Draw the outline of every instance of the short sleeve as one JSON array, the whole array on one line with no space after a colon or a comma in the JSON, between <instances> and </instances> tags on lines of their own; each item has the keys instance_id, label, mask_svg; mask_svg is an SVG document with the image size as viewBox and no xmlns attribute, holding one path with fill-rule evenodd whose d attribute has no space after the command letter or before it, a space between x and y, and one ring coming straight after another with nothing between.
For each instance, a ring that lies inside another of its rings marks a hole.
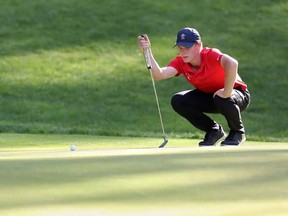
<instances>
[{"instance_id":1,"label":"short sleeve","mask_svg":"<svg viewBox=\"0 0 288 216\"><path fill-rule=\"evenodd\" d=\"M170 61L171 62L167 65L174 68L177 70L178 73L174 76L178 76L182 73L183 73L181 65L181 57L177 56L179 57L177 57Z\"/></svg>"},{"instance_id":2,"label":"short sleeve","mask_svg":"<svg viewBox=\"0 0 288 216\"><path fill-rule=\"evenodd\" d=\"M209 61L209 64L214 65L221 65L221 61L223 54L220 50L213 48L213 50L212 48L208 54L207 54L206 58L208 58L205 60Z\"/></svg>"}]
</instances>

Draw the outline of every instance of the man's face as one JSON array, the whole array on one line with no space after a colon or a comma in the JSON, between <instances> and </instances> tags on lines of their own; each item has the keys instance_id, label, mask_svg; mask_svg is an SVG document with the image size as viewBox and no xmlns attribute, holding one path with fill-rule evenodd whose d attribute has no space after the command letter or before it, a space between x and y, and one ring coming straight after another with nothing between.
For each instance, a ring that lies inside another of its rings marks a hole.
<instances>
[{"instance_id":1,"label":"man's face","mask_svg":"<svg viewBox=\"0 0 288 216\"><path fill-rule=\"evenodd\" d=\"M200 44L196 43L191 47L190 48L183 46L178 46L179 52L180 55L185 63L193 63L193 61L199 54L199 45Z\"/></svg>"}]
</instances>

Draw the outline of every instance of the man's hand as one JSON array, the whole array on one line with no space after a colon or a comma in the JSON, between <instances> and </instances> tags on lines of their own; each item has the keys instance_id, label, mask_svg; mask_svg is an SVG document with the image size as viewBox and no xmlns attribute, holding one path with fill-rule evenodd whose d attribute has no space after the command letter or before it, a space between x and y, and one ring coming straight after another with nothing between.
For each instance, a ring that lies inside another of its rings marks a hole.
<instances>
[{"instance_id":1,"label":"man's hand","mask_svg":"<svg viewBox=\"0 0 288 216\"><path fill-rule=\"evenodd\" d=\"M148 48L149 49L151 48L151 44L149 39L147 35L148 34L146 34L138 36L138 45L139 49L143 50L144 49Z\"/></svg>"},{"instance_id":2,"label":"man's hand","mask_svg":"<svg viewBox=\"0 0 288 216\"><path fill-rule=\"evenodd\" d=\"M216 95L222 98L228 98L232 96L230 95L225 95L224 88L222 89L220 89L214 93L214 98Z\"/></svg>"}]
</instances>

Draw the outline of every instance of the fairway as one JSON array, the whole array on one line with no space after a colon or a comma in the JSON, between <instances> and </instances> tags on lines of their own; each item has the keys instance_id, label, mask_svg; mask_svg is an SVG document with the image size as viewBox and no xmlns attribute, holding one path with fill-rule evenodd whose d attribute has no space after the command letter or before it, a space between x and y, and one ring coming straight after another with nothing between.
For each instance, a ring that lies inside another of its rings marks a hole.
<instances>
[{"instance_id":1,"label":"fairway","mask_svg":"<svg viewBox=\"0 0 288 216\"><path fill-rule=\"evenodd\" d=\"M167 148L161 149L152 147L152 143L161 142L161 139L143 138L131 138L111 137L110 142L108 137L60 135L63 141L59 141L59 135L4 135L0 136L9 143L15 136L22 139L26 145L18 144L18 149L12 149L4 148L0 153L0 189L1 193L0 202L0 215L137 215L178 215L218 215L254 215L285 215L288 211L287 202L288 194L287 190L288 184L287 179L288 145L284 143L264 143L248 142L239 148L200 148L196 147L197 140L188 140L174 139L169 141ZM82 143L77 146L77 151L71 152L67 143L69 139L79 143L82 138ZM106 149L101 139L110 144ZM126 142L128 148L118 145ZM46 150L43 146L44 141L48 143ZM33 143L31 137L39 143ZM26 147L29 142L30 148ZM193 144L189 146L188 141Z\"/></svg>"}]
</instances>

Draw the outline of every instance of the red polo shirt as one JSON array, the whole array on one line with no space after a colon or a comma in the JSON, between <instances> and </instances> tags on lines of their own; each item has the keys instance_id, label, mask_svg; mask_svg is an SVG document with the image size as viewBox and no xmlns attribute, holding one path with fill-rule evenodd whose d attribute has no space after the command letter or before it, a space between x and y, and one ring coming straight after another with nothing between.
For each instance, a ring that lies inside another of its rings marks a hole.
<instances>
[{"instance_id":1,"label":"red polo shirt","mask_svg":"<svg viewBox=\"0 0 288 216\"><path fill-rule=\"evenodd\" d=\"M177 77L182 73L189 83L191 83L195 87L200 90L207 93L213 93L220 89L224 88L225 77L225 73L224 69L221 65L221 59L223 55L218 49L210 48L203 48L200 54L201 58L201 65L197 70L193 70L190 64L184 62L181 56L178 56L170 62L168 66L175 68L178 72L176 75ZM237 76L237 79L234 85L234 89L235 88L240 86L243 90L247 90L247 85L243 82L239 76Z\"/></svg>"}]
</instances>

